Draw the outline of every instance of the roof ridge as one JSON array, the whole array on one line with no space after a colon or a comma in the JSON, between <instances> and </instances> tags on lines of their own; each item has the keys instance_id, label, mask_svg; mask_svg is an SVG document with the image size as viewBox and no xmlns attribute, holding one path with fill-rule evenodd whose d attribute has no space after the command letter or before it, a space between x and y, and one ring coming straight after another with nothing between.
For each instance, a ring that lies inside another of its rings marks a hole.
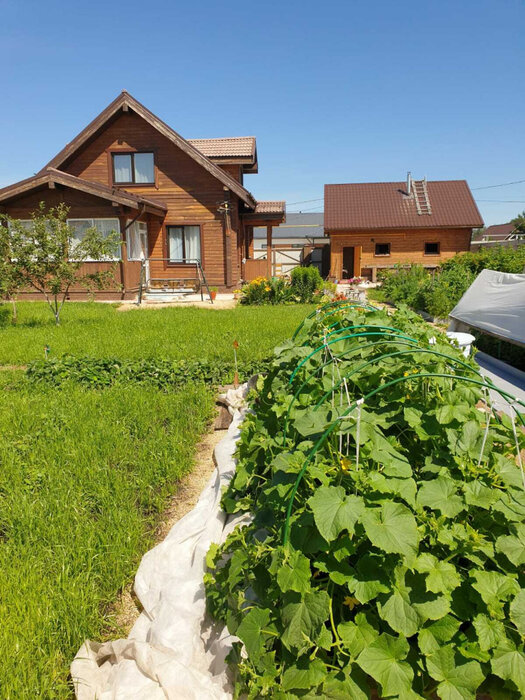
<instances>
[{"instance_id":1,"label":"roof ridge","mask_svg":"<svg viewBox=\"0 0 525 700\"><path fill-rule=\"evenodd\" d=\"M171 140L197 162L201 164L208 172L235 193L249 206L254 207L256 200L250 192L224 170L220 168L209 158L202 153L189 141L182 136L126 91L122 92L70 142L52 159L44 167L40 172L47 168L62 164L78 150L90 138L95 135L114 114L125 105L129 107L166 137Z\"/></svg>"}]
</instances>

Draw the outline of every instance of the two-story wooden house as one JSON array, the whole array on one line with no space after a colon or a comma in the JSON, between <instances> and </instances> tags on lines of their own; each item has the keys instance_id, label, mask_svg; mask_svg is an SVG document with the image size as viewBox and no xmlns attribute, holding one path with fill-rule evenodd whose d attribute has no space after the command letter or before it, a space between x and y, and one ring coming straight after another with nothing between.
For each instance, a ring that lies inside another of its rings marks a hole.
<instances>
[{"instance_id":1,"label":"two-story wooden house","mask_svg":"<svg viewBox=\"0 0 525 700\"><path fill-rule=\"evenodd\" d=\"M123 242L114 257L118 262L114 288L98 295L103 298L133 298L137 293L142 276L149 288L172 289L191 285L204 273L208 284L226 290L235 288L240 281L267 272L268 263L253 259L253 226L265 226L271 251L272 227L285 220L285 203L281 201L258 202L244 185L244 175L258 172L256 141L254 137L185 139L124 91L36 175L0 190L0 212L25 221L43 200L48 207L64 202L69 208L69 221L79 238L87 228L95 226L102 232L118 231ZM93 261L85 264L104 268L116 262ZM71 299L83 296L82 290L72 290Z\"/></svg>"},{"instance_id":2,"label":"two-story wooden house","mask_svg":"<svg viewBox=\"0 0 525 700\"><path fill-rule=\"evenodd\" d=\"M331 261L330 274L335 280L365 275L375 281L377 270L401 264L417 263L433 269L445 260L460 252L469 250L473 230L484 224L466 180L438 181L414 180L409 173L406 182L353 183L325 185L325 202L324 231L330 238Z\"/></svg>"}]
</instances>

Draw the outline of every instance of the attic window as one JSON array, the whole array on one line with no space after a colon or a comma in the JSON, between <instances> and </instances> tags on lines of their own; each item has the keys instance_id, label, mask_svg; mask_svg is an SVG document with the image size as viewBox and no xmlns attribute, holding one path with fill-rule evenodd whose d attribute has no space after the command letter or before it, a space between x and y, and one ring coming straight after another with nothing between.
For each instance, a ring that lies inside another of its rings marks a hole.
<instances>
[{"instance_id":1,"label":"attic window","mask_svg":"<svg viewBox=\"0 0 525 700\"><path fill-rule=\"evenodd\" d=\"M390 254L390 243L376 243L375 246L375 256L389 256Z\"/></svg>"},{"instance_id":2,"label":"attic window","mask_svg":"<svg viewBox=\"0 0 525 700\"><path fill-rule=\"evenodd\" d=\"M440 253L440 246L439 242L426 242L425 245L424 251L425 255L439 255Z\"/></svg>"},{"instance_id":3,"label":"attic window","mask_svg":"<svg viewBox=\"0 0 525 700\"><path fill-rule=\"evenodd\" d=\"M135 152L131 153L113 153L113 181L117 184L154 184L155 180L154 167L154 154L149 152Z\"/></svg>"}]
</instances>

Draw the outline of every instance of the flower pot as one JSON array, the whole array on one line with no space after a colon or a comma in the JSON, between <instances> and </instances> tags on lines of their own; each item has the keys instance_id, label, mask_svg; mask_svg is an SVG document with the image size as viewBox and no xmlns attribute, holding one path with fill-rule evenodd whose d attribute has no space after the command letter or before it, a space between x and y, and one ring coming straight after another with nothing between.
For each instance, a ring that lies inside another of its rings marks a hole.
<instances>
[{"instance_id":1,"label":"flower pot","mask_svg":"<svg viewBox=\"0 0 525 700\"><path fill-rule=\"evenodd\" d=\"M216 298L217 292L215 291L210 291L210 297L213 302Z\"/></svg>"}]
</instances>

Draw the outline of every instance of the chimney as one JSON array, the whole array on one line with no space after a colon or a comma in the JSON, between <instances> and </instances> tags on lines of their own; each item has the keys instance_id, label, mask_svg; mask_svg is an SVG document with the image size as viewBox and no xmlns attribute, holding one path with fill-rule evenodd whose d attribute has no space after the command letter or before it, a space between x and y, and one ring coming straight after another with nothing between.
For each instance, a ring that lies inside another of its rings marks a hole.
<instances>
[{"instance_id":1,"label":"chimney","mask_svg":"<svg viewBox=\"0 0 525 700\"><path fill-rule=\"evenodd\" d=\"M407 173L407 184L406 189L407 195L410 195L411 193L411 186L412 182L411 173L409 170Z\"/></svg>"}]
</instances>

